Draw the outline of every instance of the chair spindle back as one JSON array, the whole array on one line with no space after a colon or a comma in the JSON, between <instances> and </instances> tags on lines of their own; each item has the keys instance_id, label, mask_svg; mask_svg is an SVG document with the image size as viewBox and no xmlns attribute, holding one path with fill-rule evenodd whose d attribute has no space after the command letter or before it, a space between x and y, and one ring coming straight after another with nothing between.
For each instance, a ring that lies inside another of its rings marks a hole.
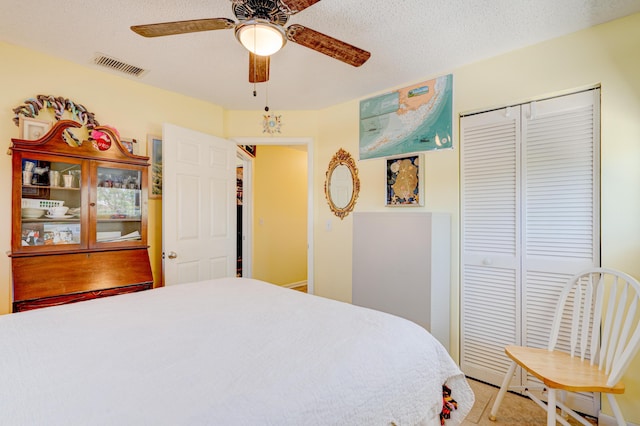
<instances>
[{"instance_id":1,"label":"chair spindle back","mask_svg":"<svg viewBox=\"0 0 640 426\"><path fill-rule=\"evenodd\" d=\"M564 316L564 323L570 322L570 354L584 359L589 355L591 364L598 363L598 368L608 374L608 384L612 386L618 383L629 364L640 348L640 315L638 308L640 297L640 285L636 279L624 273L604 268L597 268L576 275L570 278L560 295L552 327L548 350L555 350Z\"/></svg>"}]
</instances>

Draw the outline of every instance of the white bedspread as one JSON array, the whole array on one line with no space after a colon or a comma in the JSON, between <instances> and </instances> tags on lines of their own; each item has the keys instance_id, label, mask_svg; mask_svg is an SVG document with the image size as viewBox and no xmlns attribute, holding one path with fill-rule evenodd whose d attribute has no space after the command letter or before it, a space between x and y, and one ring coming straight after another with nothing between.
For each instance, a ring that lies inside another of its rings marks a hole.
<instances>
[{"instance_id":1,"label":"white bedspread","mask_svg":"<svg viewBox=\"0 0 640 426\"><path fill-rule=\"evenodd\" d=\"M473 394L460 371L443 348L428 332L413 323L387 314L293 291L255 280L230 278L175 286L56 307L0 316L0 423L8 425L286 425L439 425L439 413L442 407L441 385L447 382L460 406L446 425L458 425L473 405Z\"/></svg>"}]
</instances>

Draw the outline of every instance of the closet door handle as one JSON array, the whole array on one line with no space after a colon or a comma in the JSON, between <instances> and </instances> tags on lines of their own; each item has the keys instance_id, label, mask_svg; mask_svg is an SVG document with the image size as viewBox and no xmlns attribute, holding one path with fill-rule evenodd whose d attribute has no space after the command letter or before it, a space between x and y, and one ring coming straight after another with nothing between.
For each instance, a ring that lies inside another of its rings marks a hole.
<instances>
[{"instance_id":1,"label":"closet door handle","mask_svg":"<svg viewBox=\"0 0 640 426\"><path fill-rule=\"evenodd\" d=\"M482 265L488 266L493 264L492 260L490 258L486 258L482 260Z\"/></svg>"},{"instance_id":2,"label":"closet door handle","mask_svg":"<svg viewBox=\"0 0 640 426\"><path fill-rule=\"evenodd\" d=\"M177 253L176 253L172 251L168 254L168 258L170 259L174 259L177 258Z\"/></svg>"}]
</instances>

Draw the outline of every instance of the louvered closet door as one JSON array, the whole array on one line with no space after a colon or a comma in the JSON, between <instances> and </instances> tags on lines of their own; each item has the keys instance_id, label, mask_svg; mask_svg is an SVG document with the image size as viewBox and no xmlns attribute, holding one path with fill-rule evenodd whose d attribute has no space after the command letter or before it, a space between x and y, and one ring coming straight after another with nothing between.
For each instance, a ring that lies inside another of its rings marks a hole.
<instances>
[{"instance_id":1,"label":"louvered closet door","mask_svg":"<svg viewBox=\"0 0 640 426\"><path fill-rule=\"evenodd\" d=\"M522 178L523 246L522 273L523 326L522 345L546 348L557 299L567 279L572 275L586 268L600 264L599 235L599 89L522 105ZM595 415L592 394L572 395L570 405L582 412ZM523 386L531 386L538 381L531 376L523 378ZM568 351L567 339L565 347Z\"/></svg>"},{"instance_id":2,"label":"louvered closet door","mask_svg":"<svg viewBox=\"0 0 640 426\"><path fill-rule=\"evenodd\" d=\"M508 343L546 348L557 298L568 277L583 269L600 264L599 241L599 89L461 118L461 366L468 376L499 385L510 363L503 350ZM598 401L590 394L581 394L568 401L570 406L588 414L596 414ZM534 387L535 378L515 376L511 385Z\"/></svg>"},{"instance_id":3,"label":"louvered closet door","mask_svg":"<svg viewBox=\"0 0 640 426\"><path fill-rule=\"evenodd\" d=\"M461 118L461 197L462 239L461 268L462 295L461 308L461 367L468 376L492 383L501 383L509 362L504 355L504 345L520 342L519 266L520 262L520 220L517 207L519 200L518 182L520 178L520 107L513 107Z\"/></svg>"}]
</instances>

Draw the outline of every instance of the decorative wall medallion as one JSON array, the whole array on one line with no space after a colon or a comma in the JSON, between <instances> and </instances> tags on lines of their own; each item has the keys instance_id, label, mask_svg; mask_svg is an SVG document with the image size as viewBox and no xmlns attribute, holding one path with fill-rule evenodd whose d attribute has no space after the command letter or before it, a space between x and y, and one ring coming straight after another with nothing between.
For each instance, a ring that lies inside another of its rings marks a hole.
<instances>
[{"instance_id":1,"label":"decorative wall medallion","mask_svg":"<svg viewBox=\"0 0 640 426\"><path fill-rule=\"evenodd\" d=\"M276 133L281 133L281 115L268 114L263 116L263 133L275 134Z\"/></svg>"}]
</instances>

